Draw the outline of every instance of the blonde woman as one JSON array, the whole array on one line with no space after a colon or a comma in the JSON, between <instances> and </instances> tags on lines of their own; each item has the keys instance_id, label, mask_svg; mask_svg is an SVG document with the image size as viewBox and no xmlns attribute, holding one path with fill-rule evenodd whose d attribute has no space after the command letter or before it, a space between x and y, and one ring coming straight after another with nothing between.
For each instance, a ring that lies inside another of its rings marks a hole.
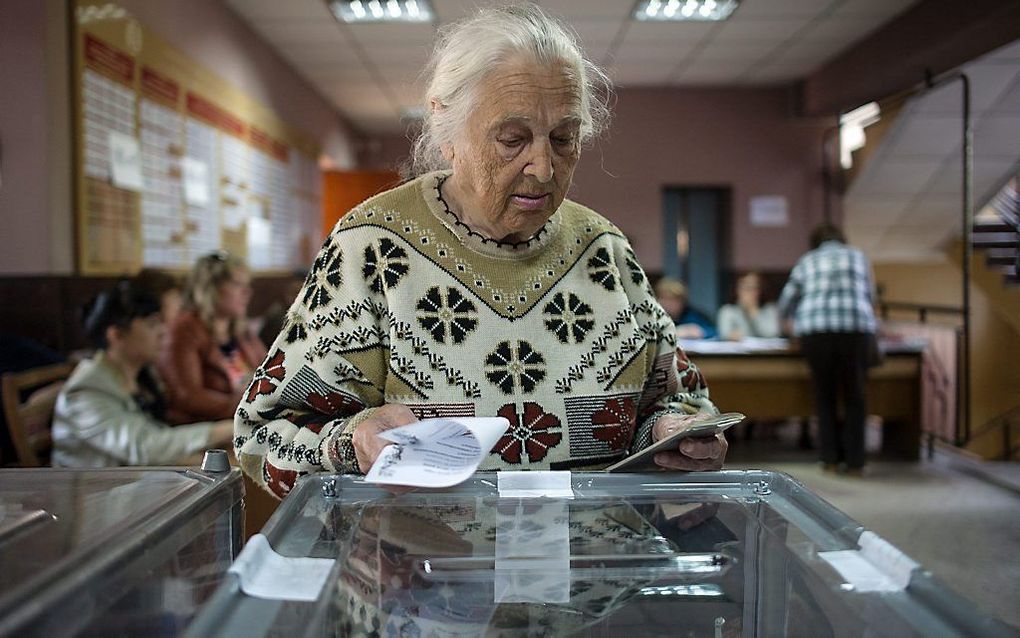
<instances>
[{"instance_id":1,"label":"blonde woman","mask_svg":"<svg viewBox=\"0 0 1020 638\"><path fill-rule=\"evenodd\" d=\"M243 261L224 252L216 252L198 259L188 277L185 306L170 326L159 362L159 368L167 387L169 419L177 424L199 420L230 418L254 369L267 353L265 347L248 327L246 316L252 291L250 273Z\"/></svg>"}]
</instances>

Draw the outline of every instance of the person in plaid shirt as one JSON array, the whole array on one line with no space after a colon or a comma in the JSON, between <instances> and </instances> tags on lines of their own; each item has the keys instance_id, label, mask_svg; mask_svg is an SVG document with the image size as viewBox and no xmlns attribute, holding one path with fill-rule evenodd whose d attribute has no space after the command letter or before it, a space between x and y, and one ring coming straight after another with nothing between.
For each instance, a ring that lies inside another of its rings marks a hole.
<instances>
[{"instance_id":1,"label":"person in plaid shirt","mask_svg":"<svg viewBox=\"0 0 1020 638\"><path fill-rule=\"evenodd\" d=\"M801 349L811 367L818 416L821 459L826 470L833 471L842 466L848 474L861 475L864 464L864 426L867 413L866 392L866 373L874 342L876 327L873 278L868 260L860 250L848 246L840 229L830 224L822 224L811 234L811 250L801 257L791 272L778 303L781 316L794 319L794 335L800 338ZM838 396L843 395L845 420L842 424L838 419Z\"/></svg>"}]
</instances>

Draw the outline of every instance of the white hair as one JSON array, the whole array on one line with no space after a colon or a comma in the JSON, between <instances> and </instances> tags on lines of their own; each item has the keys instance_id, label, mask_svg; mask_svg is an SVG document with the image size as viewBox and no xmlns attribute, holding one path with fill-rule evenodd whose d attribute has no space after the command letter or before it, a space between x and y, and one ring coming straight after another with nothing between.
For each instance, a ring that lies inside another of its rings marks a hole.
<instances>
[{"instance_id":1,"label":"white hair","mask_svg":"<svg viewBox=\"0 0 1020 638\"><path fill-rule=\"evenodd\" d=\"M412 155L405 171L410 177L449 167L440 148L452 143L463 133L469 115L475 106L478 86L496 68L523 55L542 65L564 64L578 85L581 109L580 142L584 144L596 138L608 124L611 84L605 73L583 55L577 36L566 25L544 13L539 7L531 3L504 7L479 9L474 15L442 28L425 70L426 86L422 125L413 145ZM441 105L441 109L431 109L433 101Z\"/></svg>"}]
</instances>

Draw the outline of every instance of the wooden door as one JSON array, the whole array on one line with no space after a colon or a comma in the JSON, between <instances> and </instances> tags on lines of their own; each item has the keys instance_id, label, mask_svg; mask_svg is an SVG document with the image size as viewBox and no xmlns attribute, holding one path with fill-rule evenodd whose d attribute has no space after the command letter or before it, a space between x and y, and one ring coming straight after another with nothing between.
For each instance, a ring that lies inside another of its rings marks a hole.
<instances>
[{"instance_id":1,"label":"wooden door","mask_svg":"<svg viewBox=\"0 0 1020 638\"><path fill-rule=\"evenodd\" d=\"M400 183L400 175L391 171L323 171L323 198L322 233L324 238L330 233L333 227L342 216L369 197L394 187Z\"/></svg>"}]
</instances>

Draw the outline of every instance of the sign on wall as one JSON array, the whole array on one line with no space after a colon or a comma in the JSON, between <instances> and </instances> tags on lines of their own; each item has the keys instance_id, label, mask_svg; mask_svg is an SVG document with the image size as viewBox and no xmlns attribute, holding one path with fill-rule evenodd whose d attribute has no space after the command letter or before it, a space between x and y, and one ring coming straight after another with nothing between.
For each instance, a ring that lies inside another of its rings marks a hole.
<instances>
[{"instance_id":1,"label":"sign on wall","mask_svg":"<svg viewBox=\"0 0 1020 638\"><path fill-rule=\"evenodd\" d=\"M76 218L79 271L83 274L130 274L145 266L185 270L200 256L221 248L245 258L254 271L289 271L307 266L319 243L321 185L317 162L318 150L306 135L287 126L279 117L153 33L118 6L93 0L75 1L75 24Z\"/></svg>"},{"instance_id":2,"label":"sign on wall","mask_svg":"<svg viewBox=\"0 0 1020 638\"><path fill-rule=\"evenodd\" d=\"M779 195L765 195L761 196L751 196L749 206L749 215L751 227L786 227L789 223L789 216L788 205L786 197Z\"/></svg>"}]
</instances>

